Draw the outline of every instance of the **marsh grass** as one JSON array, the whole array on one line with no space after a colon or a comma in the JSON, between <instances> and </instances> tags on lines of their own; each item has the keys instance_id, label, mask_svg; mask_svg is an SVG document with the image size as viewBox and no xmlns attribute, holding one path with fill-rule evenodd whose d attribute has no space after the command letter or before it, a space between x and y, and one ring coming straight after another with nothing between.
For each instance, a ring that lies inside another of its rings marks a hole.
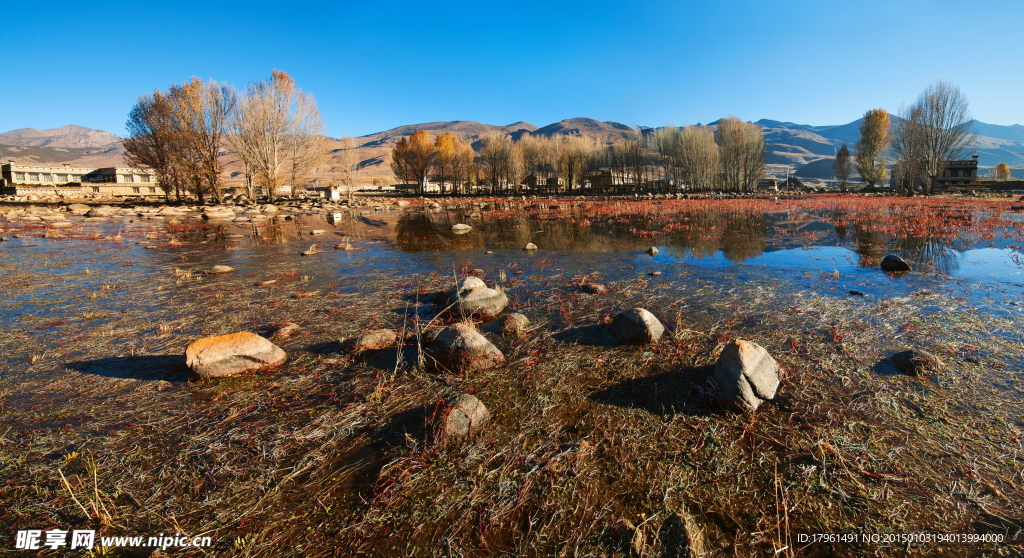
<instances>
[{"instance_id":1,"label":"marsh grass","mask_svg":"<svg viewBox=\"0 0 1024 558\"><path fill-rule=\"evenodd\" d=\"M20 301L0 301L0 310L23 312L2 347L8 357L0 370L0 474L0 501L10 503L0 519L2 532L55 525L97 529L105 535L181 532L215 539L212 551L179 550L180 556L922 556L1013 556L1020 553L1024 523L1024 446L1021 313L957 296L954 288L863 300L834 294L843 278L825 274L821 289L795 289L774 281L734 281L729 269L671 283L636 277L607 281L608 295L586 295L556 256L502 280L515 308L536 323L523 339L499 337L488 323L480 326L507 356L505 367L465 375L431 372L418 365L415 350L396 350L355 357L336 341L380 326L402 331L406 349L456 318L439 315L451 275L353 274L328 297L290 299L291 289L260 288L243 276L184 282L173 264L155 268L146 282L130 281L130 271L102 273L92 283L118 285L84 307L80 291L56 297L57 285L30 284L31 273L0 260ZM198 336L260 329L284 321L300 322L305 334L281 342L291 359L279 369L219 380L188 379L180 354ZM764 345L784 368L778 397L752 414L730 414L716 408L707 376L723 345L737 337ZM430 440L423 426L437 401L465 391L477 395L492 411L491 423L469 439ZM1002 533L1003 544L799 544L799 533L903 533L920 532ZM617 345L604 330L605 320L634 305L651 309L671 329L663 343L642 347ZM926 346L946 361L946 370L919 378L898 373L886 357L909 346ZM303 274L285 262L262 272L290 288L303 282ZM45 351L50 355L25 375L16 364ZM60 347L35 335L37 331L61 331ZM54 327L55 315L83 316ZM103 555L130 555L109 548Z\"/></svg>"}]
</instances>

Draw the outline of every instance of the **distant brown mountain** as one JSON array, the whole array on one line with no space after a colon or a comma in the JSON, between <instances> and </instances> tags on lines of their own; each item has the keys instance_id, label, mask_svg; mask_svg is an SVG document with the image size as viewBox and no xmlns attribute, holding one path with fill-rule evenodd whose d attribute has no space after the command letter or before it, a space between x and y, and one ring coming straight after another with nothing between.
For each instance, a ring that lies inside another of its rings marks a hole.
<instances>
[{"instance_id":1,"label":"distant brown mountain","mask_svg":"<svg viewBox=\"0 0 1024 558\"><path fill-rule=\"evenodd\" d=\"M639 129L615 122L580 117L567 119L540 127L521 121L506 125L493 125L472 121L443 121L406 125L351 139L331 139L331 157L317 170L316 177L329 181L341 178L347 149L355 151L352 159L359 165L359 182L391 177L391 150L400 138L418 130L426 130L433 136L443 132L451 132L478 147L481 139L489 133L509 134L517 140L525 135L579 135L605 145L637 136ZM70 125L48 130L25 128L0 134L0 156L23 163L66 164L83 167L123 166L124 151L117 136L103 131ZM834 126L812 126L764 119L757 122L765 133L767 158L771 171L784 174L799 169L802 176L827 178L835 149L844 143L851 147L856 141L860 121ZM1020 139L1022 126L1002 126L975 122L975 128L979 135L975 143L982 167L989 167L999 162L1008 162L1016 175L1024 165L1024 140ZM235 154L229 152L222 157L228 184L240 180L240 164Z\"/></svg>"},{"instance_id":2,"label":"distant brown mountain","mask_svg":"<svg viewBox=\"0 0 1024 558\"><path fill-rule=\"evenodd\" d=\"M120 142L120 138L111 133L75 125L68 125L57 128L45 130L31 128L22 128L0 134L0 144L19 146L29 146L63 148L82 148L106 146Z\"/></svg>"}]
</instances>

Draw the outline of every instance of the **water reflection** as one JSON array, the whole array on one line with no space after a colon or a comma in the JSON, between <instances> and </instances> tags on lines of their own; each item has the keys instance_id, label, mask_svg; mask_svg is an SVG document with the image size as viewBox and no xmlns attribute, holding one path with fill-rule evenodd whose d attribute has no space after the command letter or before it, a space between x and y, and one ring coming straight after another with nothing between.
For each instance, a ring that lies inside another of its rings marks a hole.
<instances>
[{"instance_id":1,"label":"water reflection","mask_svg":"<svg viewBox=\"0 0 1024 558\"><path fill-rule=\"evenodd\" d=\"M342 210L319 214L277 216L247 223L167 222L172 237L183 242L210 242L237 241L242 234L259 246L311 240L327 244L370 239L386 241L391 249L409 253L428 251L440 252L487 249L520 249L531 241L544 251L573 252L618 252L643 251L655 244L668 256L687 259L723 260L732 264L750 261L767 252L803 247L846 247L858 255L858 267L876 267L886 254L898 253L919 270L950 275L961 267L960 251L976 246L965 235L981 218L998 219L998 215L985 217L955 206L939 206L911 211L897 207L862 209L742 210L726 206L713 209L668 211L627 204L600 206L571 203L519 204L506 202L409 208L399 211ZM454 234L451 228L458 223L473 227L464 234ZM326 236L311 236L315 229L324 229Z\"/></svg>"}]
</instances>

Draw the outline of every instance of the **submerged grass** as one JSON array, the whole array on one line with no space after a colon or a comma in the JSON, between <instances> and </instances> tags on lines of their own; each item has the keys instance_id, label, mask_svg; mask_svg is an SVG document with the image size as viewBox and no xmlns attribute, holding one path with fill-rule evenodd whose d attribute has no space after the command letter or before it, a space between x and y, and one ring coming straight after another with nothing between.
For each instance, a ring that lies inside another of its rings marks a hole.
<instances>
[{"instance_id":1,"label":"submerged grass","mask_svg":"<svg viewBox=\"0 0 1024 558\"><path fill-rule=\"evenodd\" d=\"M398 350L356 359L337 340L380 326L405 331L407 346L415 345L414 323L427 323L443 305L433 294L452 288L451 274L355 274L313 298L291 298L308 285L294 262L269 267L259 276L195 280L181 262L170 262L147 275L148 284L129 280L133 273L90 272L90 282L19 317L6 342L0 384L0 498L0 533L33 528L93 528L106 535L177 533L213 537L214 549L176 549L179 556L1016 556L1024 543L1024 445L1021 315L957 296L956 288L873 298L836 296L844 277L822 276L820 288L795 288L780 281L739 281L729 269L659 282L643 274L607 281L608 295L582 294L581 273L555 258L533 261L524 275L511 265L505 283L515 309L539 324L520 339L502 338L482 325L509 361L501 368L464 375L437 374L419 369ZM244 330L267 334L273 323L299 322L302 332L280 343L291 360L276 370L221 380L189 380L181 354L195 337ZM764 345L784 369L777 399L751 414L724 413L710 401L709 371L723 345L735 337ZM491 410L492 421L472 438L429 442L423 431L425 416L437 400L465 392L476 394ZM652 310L670 330L663 343L642 347L616 345L602 327L606 317L636 305ZM826 533L923 533L1002 534L1003 543L806 543L799 535ZM947 362L944 370L922 378L899 374L886 357L908 347L926 347ZM1 302L4 312L23 308L42 292L35 275L0 260L26 298ZM137 550L111 549L103 555L151 555ZM92 300L90 285L111 285ZM57 264L47 280L60 281Z\"/></svg>"}]
</instances>

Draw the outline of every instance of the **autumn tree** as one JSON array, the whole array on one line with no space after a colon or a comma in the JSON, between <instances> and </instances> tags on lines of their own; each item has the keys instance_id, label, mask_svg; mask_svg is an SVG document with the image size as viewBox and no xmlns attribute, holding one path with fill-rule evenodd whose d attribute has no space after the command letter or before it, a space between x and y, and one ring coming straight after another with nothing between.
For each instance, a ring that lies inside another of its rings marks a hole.
<instances>
[{"instance_id":1,"label":"autumn tree","mask_svg":"<svg viewBox=\"0 0 1024 558\"><path fill-rule=\"evenodd\" d=\"M220 176L222 168L219 157L229 115L235 102L235 96L231 87L212 81L206 83L195 77L184 84L171 86L167 92L156 92L151 96L143 95L129 114L128 136L123 143L126 150L126 162L133 166L145 166L155 170L168 198L173 190L180 201L185 192L195 192L202 204L205 194L211 195L217 203L221 202Z\"/></svg>"},{"instance_id":2,"label":"autumn tree","mask_svg":"<svg viewBox=\"0 0 1024 558\"><path fill-rule=\"evenodd\" d=\"M959 88L949 83L941 81L931 85L923 91L914 103L901 109L891 146L907 172L913 173L927 182L927 194L933 194L937 180L945 171L948 161L958 159L962 153L976 138L971 129L973 122L966 97L960 92Z\"/></svg>"},{"instance_id":3,"label":"autumn tree","mask_svg":"<svg viewBox=\"0 0 1024 558\"><path fill-rule=\"evenodd\" d=\"M417 184L419 195L425 194L425 185L437 152L435 144L429 139L429 133L425 130L420 130L401 138L392 151L392 170L397 178L404 181Z\"/></svg>"},{"instance_id":4,"label":"autumn tree","mask_svg":"<svg viewBox=\"0 0 1024 558\"><path fill-rule=\"evenodd\" d=\"M323 135L324 127L313 97L297 88L294 81L285 71L273 70L270 79L249 84L245 95L236 103L231 120L231 132L228 136L228 142L242 160L244 168L264 187L272 200L279 187L289 180L295 182L303 178L324 161L329 153L327 141Z\"/></svg>"},{"instance_id":5,"label":"autumn tree","mask_svg":"<svg viewBox=\"0 0 1024 558\"><path fill-rule=\"evenodd\" d=\"M835 175L838 186L842 192L847 192L849 179L851 172L851 159L848 147L844 143L837 153L832 165L832 168Z\"/></svg>"},{"instance_id":6,"label":"autumn tree","mask_svg":"<svg viewBox=\"0 0 1024 558\"><path fill-rule=\"evenodd\" d=\"M994 180L999 181L1006 181L1010 179L1011 175L1011 171L1009 166L1006 162L1001 162L995 166L993 172L993 176Z\"/></svg>"},{"instance_id":7,"label":"autumn tree","mask_svg":"<svg viewBox=\"0 0 1024 558\"><path fill-rule=\"evenodd\" d=\"M765 143L762 130L758 125L750 122L745 123L736 118L729 117L719 120L716 137L720 150L720 158L725 189L735 191L754 191L763 174L765 167Z\"/></svg>"},{"instance_id":8,"label":"autumn tree","mask_svg":"<svg viewBox=\"0 0 1024 558\"><path fill-rule=\"evenodd\" d=\"M884 109L873 109L866 112L859 129L860 136L855 148L855 156L858 174L869 187L874 187L876 183L884 180L887 162L884 155L891 141L890 132L890 116Z\"/></svg>"},{"instance_id":9,"label":"autumn tree","mask_svg":"<svg viewBox=\"0 0 1024 558\"><path fill-rule=\"evenodd\" d=\"M455 145L454 157L451 166L451 176L454 189L457 193L465 193L465 186L469 183L473 182L473 174L475 171L476 162L475 164L476 154L470 143L457 138L458 140Z\"/></svg>"}]
</instances>

